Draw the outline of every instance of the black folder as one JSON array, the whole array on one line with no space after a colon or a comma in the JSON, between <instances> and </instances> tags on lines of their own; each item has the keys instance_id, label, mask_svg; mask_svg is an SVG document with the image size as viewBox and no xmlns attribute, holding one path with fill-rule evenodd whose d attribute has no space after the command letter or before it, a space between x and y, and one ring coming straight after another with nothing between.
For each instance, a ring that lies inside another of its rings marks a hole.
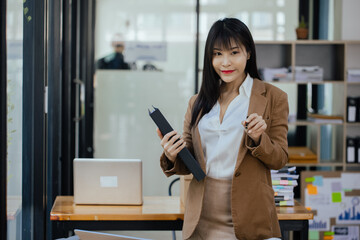
<instances>
[{"instance_id":1,"label":"black folder","mask_svg":"<svg viewBox=\"0 0 360 240\"><path fill-rule=\"evenodd\" d=\"M357 99L354 97L347 97L347 122L356 122L357 120L357 114L358 116L357 109Z\"/></svg>"},{"instance_id":2,"label":"black folder","mask_svg":"<svg viewBox=\"0 0 360 240\"><path fill-rule=\"evenodd\" d=\"M204 172L201 168L198 162L192 155L189 150L185 147L178 154L186 166L190 171L193 175L197 181L200 181L206 176ZM155 109L152 111L149 110L149 114L159 129L163 136L168 133L174 130L162 114L158 108L152 107Z\"/></svg>"},{"instance_id":3,"label":"black folder","mask_svg":"<svg viewBox=\"0 0 360 240\"><path fill-rule=\"evenodd\" d=\"M347 137L346 142L346 162L349 163L355 163L357 162L356 145L356 140L355 138Z\"/></svg>"}]
</instances>

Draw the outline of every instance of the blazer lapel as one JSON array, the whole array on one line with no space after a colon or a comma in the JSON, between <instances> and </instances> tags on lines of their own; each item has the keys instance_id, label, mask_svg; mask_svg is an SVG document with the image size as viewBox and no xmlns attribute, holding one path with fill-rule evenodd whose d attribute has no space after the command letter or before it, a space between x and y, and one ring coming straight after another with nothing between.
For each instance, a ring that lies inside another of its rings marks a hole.
<instances>
[{"instance_id":1,"label":"blazer lapel","mask_svg":"<svg viewBox=\"0 0 360 240\"><path fill-rule=\"evenodd\" d=\"M264 95L266 91L265 86L265 84L261 81L257 79L254 79L250 98L248 112L248 116L253 113L257 113L258 115L263 116L264 113L267 105L267 99ZM235 171L239 168L247 151L245 144L245 138L246 134L244 131L240 145L239 151L235 168Z\"/></svg>"}]
</instances>

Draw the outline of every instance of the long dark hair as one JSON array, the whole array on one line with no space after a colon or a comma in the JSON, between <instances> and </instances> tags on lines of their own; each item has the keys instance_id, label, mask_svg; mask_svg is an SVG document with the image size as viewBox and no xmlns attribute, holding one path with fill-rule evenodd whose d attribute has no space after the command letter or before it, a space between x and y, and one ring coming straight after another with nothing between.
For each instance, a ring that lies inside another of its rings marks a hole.
<instances>
[{"instance_id":1,"label":"long dark hair","mask_svg":"<svg viewBox=\"0 0 360 240\"><path fill-rule=\"evenodd\" d=\"M220 96L220 91L219 76L214 69L212 65L213 53L214 45L222 46L225 49L230 49L232 40L236 42L239 46L243 45L248 53L250 53L250 57L247 62L245 69L245 72L253 78L257 78L260 79L257 68L255 45L251 33L245 24L241 21L235 18L225 18L215 22L212 26L208 34L205 47L204 62L202 84L197 98L194 104L192 113L191 126L197 125L197 120L202 118L207 113L211 110Z\"/></svg>"}]
</instances>

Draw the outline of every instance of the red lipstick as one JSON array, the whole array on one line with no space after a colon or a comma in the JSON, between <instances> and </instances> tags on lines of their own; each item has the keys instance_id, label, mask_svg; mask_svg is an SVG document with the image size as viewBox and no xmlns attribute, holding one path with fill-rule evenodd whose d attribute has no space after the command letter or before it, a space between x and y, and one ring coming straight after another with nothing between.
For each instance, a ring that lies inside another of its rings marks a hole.
<instances>
[{"instance_id":1,"label":"red lipstick","mask_svg":"<svg viewBox=\"0 0 360 240\"><path fill-rule=\"evenodd\" d=\"M222 70L221 72L225 74L229 74L235 71L233 70Z\"/></svg>"}]
</instances>

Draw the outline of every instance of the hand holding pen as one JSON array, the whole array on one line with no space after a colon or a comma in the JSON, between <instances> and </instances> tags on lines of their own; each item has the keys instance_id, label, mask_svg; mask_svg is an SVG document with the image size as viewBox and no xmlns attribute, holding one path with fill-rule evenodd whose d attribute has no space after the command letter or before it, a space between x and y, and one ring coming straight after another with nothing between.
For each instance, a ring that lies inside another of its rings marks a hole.
<instances>
[{"instance_id":1,"label":"hand holding pen","mask_svg":"<svg viewBox=\"0 0 360 240\"><path fill-rule=\"evenodd\" d=\"M245 127L245 131L248 135L255 143L257 145L259 144L262 133L266 130L267 126L264 119L256 113L253 113L248 116L247 117L245 121L242 121L243 126Z\"/></svg>"}]
</instances>

